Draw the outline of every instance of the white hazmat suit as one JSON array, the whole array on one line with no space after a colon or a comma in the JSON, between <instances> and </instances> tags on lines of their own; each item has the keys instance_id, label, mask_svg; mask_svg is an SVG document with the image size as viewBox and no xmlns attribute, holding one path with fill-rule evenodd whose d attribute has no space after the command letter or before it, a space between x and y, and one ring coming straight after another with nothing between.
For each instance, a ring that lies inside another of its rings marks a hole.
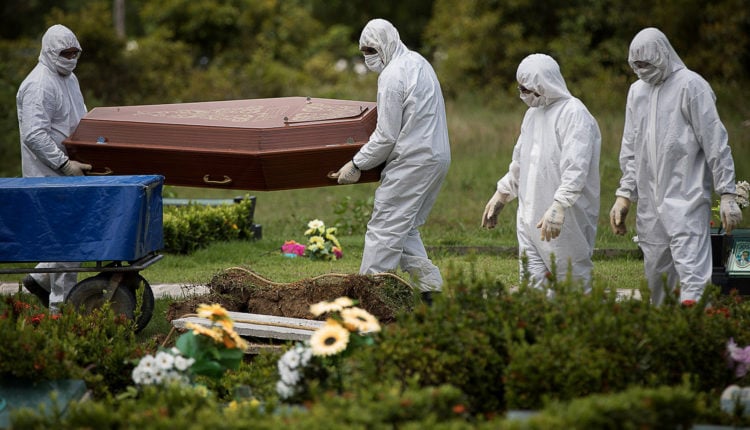
<instances>
[{"instance_id":1,"label":"white hazmat suit","mask_svg":"<svg viewBox=\"0 0 750 430\"><path fill-rule=\"evenodd\" d=\"M38 63L21 84L17 94L17 110L20 134L22 172L24 177L39 177L60 176L75 174L68 170L74 165L91 168L69 159L62 141L71 134L87 111L77 78L73 72L78 58L69 59L60 54L64 50L74 48L80 51L81 47L74 33L66 27L58 24L48 28L42 39L42 45ZM53 308L63 301L65 295L77 282L77 273L62 273L42 274L30 275L38 285L50 292L49 303ZM41 263L36 268L79 267L79 263Z\"/></svg>"},{"instance_id":2,"label":"white hazmat suit","mask_svg":"<svg viewBox=\"0 0 750 430\"><path fill-rule=\"evenodd\" d=\"M519 137L514 149L508 173L498 181L495 194L486 207L482 222L485 227L494 227L499 210L514 198L518 197L517 230L520 257L526 254L532 285L544 289L547 275L551 273L553 254L556 261L558 279L564 279L569 267L573 281L581 283L585 290L590 290L593 252L600 202L599 193L600 189L599 166L601 139L598 124L581 101L570 94L556 61L548 55L532 54L525 58L518 67L517 76L522 100L530 106L524 117ZM553 229L549 229L548 223L553 223ZM522 277L525 269L521 266Z\"/></svg>"},{"instance_id":3,"label":"white hazmat suit","mask_svg":"<svg viewBox=\"0 0 750 430\"><path fill-rule=\"evenodd\" d=\"M433 68L421 55L408 49L401 41L397 30L390 22L380 19L373 19L364 27L360 39L360 49L373 48L371 55L365 55L366 64L372 71L379 71L377 99L377 125L369 140L339 172L339 183L353 183L359 178L359 169L368 170L385 163L381 176L381 183L375 193L373 212L367 228L360 274L371 274L392 271L399 266L410 275L421 292L441 291L443 281L439 270L428 257L418 229L426 220L436 200L450 164L450 150L445 107L440 85Z\"/></svg>"},{"instance_id":4,"label":"white hazmat suit","mask_svg":"<svg viewBox=\"0 0 750 430\"><path fill-rule=\"evenodd\" d=\"M700 299L712 273L710 230L712 180L715 191L733 201L733 209L722 204L722 218L729 221L728 231L742 218L734 199L736 191L733 160L726 130L719 117L715 104L715 96L709 84L699 75L686 68L664 34L655 28L647 28L637 34L630 45L628 62L640 79L631 85L627 99L625 122L620 155L622 175L616 194L618 201L610 214L612 227L619 234L625 234L623 219L630 203L637 201L636 227L640 246L644 254L644 269L651 292L651 303L661 304L665 298L664 275L670 292L680 283L680 302Z\"/></svg>"}]
</instances>

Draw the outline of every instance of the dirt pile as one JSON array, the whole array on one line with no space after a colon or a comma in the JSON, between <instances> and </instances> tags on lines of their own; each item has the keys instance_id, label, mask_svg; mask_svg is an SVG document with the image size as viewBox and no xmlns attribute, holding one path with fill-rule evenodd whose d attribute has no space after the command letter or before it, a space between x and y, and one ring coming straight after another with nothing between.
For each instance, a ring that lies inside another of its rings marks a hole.
<instances>
[{"instance_id":1,"label":"dirt pile","mask_svg":"<svg viewBox=\"0 0 750 430\"><path fill-rule=\"evenodd\" d=\"M197 306L202 303L218 303L230 311L298 318L314 319L309 310L310 305L322 301L331 301L339 297L345 296L358 301L357 306L371 313L382 323L392 322L400 311L409 310L414 306L415 298L412 287L401 278L387 273L375 275L326 274L289 283L278 283L267 279L250 270L242 268L230 268L215 276L208 284L209 292L203 295L193 296L181 301L176 301L171 304L166 316L170 321L186 314L194 313Z\"/></svg>"}]
</instances>

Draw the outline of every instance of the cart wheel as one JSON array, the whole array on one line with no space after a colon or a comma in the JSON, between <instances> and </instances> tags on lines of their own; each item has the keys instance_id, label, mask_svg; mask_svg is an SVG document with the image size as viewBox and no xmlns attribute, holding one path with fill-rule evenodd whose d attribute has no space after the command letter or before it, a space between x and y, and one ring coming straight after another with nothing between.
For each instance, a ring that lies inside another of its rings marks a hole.
<instances>
[{"instance_id":1,"label":"cart wheel","mask_svg":"<svg viewBox=\"0 0 750 430\"><path fill-rule=\"evenodd\" d=\"M131 291L137 303L138 298L137 291L139 288L143 288L141 299L141 306L140 313L136 322L136 331L139 331L146 327L152 317L155 305L155 300L153 292L149 284L143 276L136 272L127 272L120 283L120 286L125 286Z\"/></svg>"},{"instance_id":2,"label":"cart wheel","mask_svg":"<svg viewBox=\"0 0 750 430\"><path fill-rule=\"evenodd\" d=\"M105 273L100 274L86 279L76 284L67 296L66 301L82 311L87 314L97 308L101 307L107 300L107 294L110 287L110 282L111 274ZM110 307L115 314L122 314L132 320L134 316L134 311L136 304L135 296L129 288L116 288L110 300Z\"/></svg>"}]
</instances>

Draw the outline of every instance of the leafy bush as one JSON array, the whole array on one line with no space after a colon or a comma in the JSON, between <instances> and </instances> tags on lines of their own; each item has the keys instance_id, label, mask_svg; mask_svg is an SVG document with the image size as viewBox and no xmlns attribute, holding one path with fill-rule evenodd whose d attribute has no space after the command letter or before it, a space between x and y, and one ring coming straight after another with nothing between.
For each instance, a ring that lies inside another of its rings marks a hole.
<instances>
[{"instance_id":1,"label":"leafy bush","mask_svg":"<svg viewBox=\"0 0 750 430\"><path fill-rule=\"evenodd\" d=\"M510 300L509 294L502 284L486 279L457 277L451 280L451 297L447 299L438 298L430 309L424 306L415 308L413 313L399 316L398 323L386 327L379 347L360 359L372 362L371 376L375 381L388 375L405 385L416 376L421 386L436 386L449 383L468 395L468 405L479 411L502 410L504 406L503 371L508 359L507 342L503 333L507 318L503 313L503 304Z\"/></svg>"},{"instance_id":2,"label":"leafy bush","mask_svg":"<svg viewBox=\"0 0 750 430\"><path fill-rule=\"evenodd\" d=\"M215 206L203 205L192 202L184 206L165 206L163 214L164 250L171 253L187 254L204 247L212 242L240 239L249 239L254 237L253 226L253 217L255 205L255 199L245 198L237 203Z\"/></svg>"},{"instance_id":3,"label":"leafy bush","mask_svg":"<svg viewBox=\"0 0 750 430\"><path fill-rule=\"evenodd\" d=\"M110 427L119 422L132 427L173 428L199 422L201 427L242 428L350 428L355 427L460 428L670 428L703 419L715 423L745 423L742 418L722 414L718 407L720 393L730 383L749 384L750 376L737 377L727 362L727 342L733 338L737 345L750 344L750 306L737 295L718 295L716 289L708 289L703 300L691 307L680 306L673 297L660 307L653 307L645 300L619 300L614 290L595 286L592 293L584 294L568 281L553 281L554 299L523 284L513 292L500 283L475 274L458 273L448 277L443 298L438 297L431 307L421 306L400 314L395 322L383 326L376 343L347 354L328 375L340 378L335 381L311 380L303 405L286 405L274 389L278 381L277 364L281 354L271 353L248 359L220 379L196 379L209 394L200 394L199 386L169 387L162 392L120 386L110 390L121 395L76 405L63 417L52 417L19 411L18 428L47 427L73 428L84 422ZM524 423L495 419L508 409L543 409L539 415ZM112 379L129 377L126 369ZM251 393L237 399L237 392Z\"/></svg>"},{"instance_id":4,"label":"leafy bush","mask_svg":"<svg viewBox=\"0 0 750 430\"><path fill-rule=\"evenodd\" d=\"M719 392L733 380L725 358L727 340L736 335L746 336L746 329L737 323L747 318L748 306L732 297L718 296L715 290L708 290L700 305L690 308L679 306L675 300L658 308L645 301L635 300L617 301L614 295L598 289L591 295L569 292L551 301L536 324L526 326L520 339L511 343L509 363L505 373L506 393L509 408L541 408L548 399L568 400L590 394L621 391L633 384L652 386L680 384L684 376L688 375L697 390ZM508 317L513 318L536 312L535 307L524 309L509 309Z\"/></svg>"},{"instance_id":5,"label":"leafy bush","mask_svg":"<svg viewBox=\"0 0 750 430\"><path fill-rule=\"evenodd\" d=\"M335 221L335 226L345 234L351 235L364 233L367 224L371 216L372 209L374 202L374 197L363 198L355 200L350 196L346 196L334 205L334 212L338 217Z\"/></svg>"},{"instance_id":6,"label":"leafy bush","mask_svg":"<svg viewBox=\"0 0 750 430\"><path fill-rule=\"evenodd\" d=\"M134 333L133 322L123 316L116 316L107 305L93 311L88 315L83 315L66 306L59 315L51 315L47 309L26 302L23 295L5 296L0 303L0 358L0 375L1 379L12 378L31 382L45 380L83 378L90 389L97 395L120 391L130 383L130 360L140 356L145 345L137 343Z\"/></svg>"},{"instance_id":7,"label":"leafy bush","mask_svg":"<svg viewBox=\"0 0 750 430\"><path fill-rule=\"evenodd\" d=\"M684 429L691 428L697 417L697 395L684 385L674 387L664 386L653 388L634 387L616 394L591 396L564 403L559 402L549 406L538 415L534 416L524 423L506 422L502 429L522 428L528 430L603 429Z\"/></svg>"}]
</instances>

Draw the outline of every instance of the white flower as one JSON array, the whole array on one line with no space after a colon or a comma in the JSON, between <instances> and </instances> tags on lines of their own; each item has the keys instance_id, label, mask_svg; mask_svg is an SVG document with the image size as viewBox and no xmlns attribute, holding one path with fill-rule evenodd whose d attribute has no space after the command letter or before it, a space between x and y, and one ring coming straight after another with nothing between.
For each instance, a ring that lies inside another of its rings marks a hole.
<instances>
[{"instance_id":1,"label":"white flower","mask_svg":"<svg viewBox=\"0 0 750 430\"><path fill-rule=\"evenodd\" d=\"M138 366L143 368L144 370L149 371L154 368L156 367L156 363L155 359L152 355L148 354L141 358L139 362Z\"/></svg>"},{"instance_id":2,"label":"white flower","mask_svg":"<svg viewBox=\"0 0 750 430\"><path fill-rule=\"evenodd\" d=\"M174 357L174 368L180 371L185 371L196 361L192 358L187 358L180 355L178 355Z\"/></svg>"},{"instance_id":3,"label":"white flower","mask_svg":"<svg viewBox=\"0 0 750 430\"><path fill-rule=\"evenodd\" d=\"M295 369L299 366L300 362L300 357L299 352L295 349L290 349L282 356L279 362L279 368L282 364L291 369Z\"/></svg>"},{"instance_id":4,"label":"white flower","mask_svg":"<svg viewBox=\"0 0 750 430\"><path fill-rule=\"evenodd\" d=\"M156 383L156 380L154 376L150 373L144 373L142 376L141 380L141 384L144 385L150 385Z\"/></svg>"},{"instance_id":5,"label":"white flower","mask_svg":"<svg viewBox=\"0 0 750 430\"><path fill-rule=\"evenodd\" d=\"M300 360L300 364L303 368L308 365L312 356L312 351L309 345L298 343L295 347L299 354Z\"/></svg>"},{"instance_id":6,"label":"white flower","mask_svg":"<svg viewBox=\"0 0 750 430\"><path fill-rule=\"evenodd\" d=\"M325 231L325 226L324 222L318 219L317 219L310 221L308 224L308 230L306 230L304 234L307 236L307 235L316 234L323 234Z\"/></svg>"},{"instance_id":7,"label":"white flower","mask_svg":"<svg viewBox=\"0 0 750 430\"><path fill-rule=\"evenodd\" d=\"M155 385L156 384L160 384L164 382L164 378L167 372L163 369L156 367L152 373Z\"/></svg>"},{"instance_id":8,"label":"white flower","mask_svg":"<svg viewBox=\"0 0 750 430\"><path fill-rule=\"evenodd\" d=\"M288 385L292 386L297 384L301 379L301 375L297 370L293 370L286 367L279 367L279 372L281 381Z\"/></svg>"},{"instance_id":9,"label":"white flower","mask_svg":"<svg viewBox=\"0 0 750 430\"><path fill-rule=\"evenodd\" d=\"M159 368L165 370L171 370L174 364L175 360L175 356L165 351L161 351L157 353L155 359L156 363Z\"/></svg>"},{"instance_id":10,"label":"white flower","mask_svg":"<svg viewBox=\"0 0 750 430\"><path fill-rule=\"evenodd\" d=\"M144 370L139 366L137 366L133 369L132 374L132 378L135 384L143 384L144 374Z\"/></svg>"},{"instance_id":11,"label":"white flower","mask_svg":"<svg viewBox=\"0 0 750 430\"><path fill-rule=\"evenodd\" d=\"M277 382L276 387L277 394L283 399L287 399L291 397L295 394L295 388L289 386L281 380Z\"/></svg>"}]
</instances>

